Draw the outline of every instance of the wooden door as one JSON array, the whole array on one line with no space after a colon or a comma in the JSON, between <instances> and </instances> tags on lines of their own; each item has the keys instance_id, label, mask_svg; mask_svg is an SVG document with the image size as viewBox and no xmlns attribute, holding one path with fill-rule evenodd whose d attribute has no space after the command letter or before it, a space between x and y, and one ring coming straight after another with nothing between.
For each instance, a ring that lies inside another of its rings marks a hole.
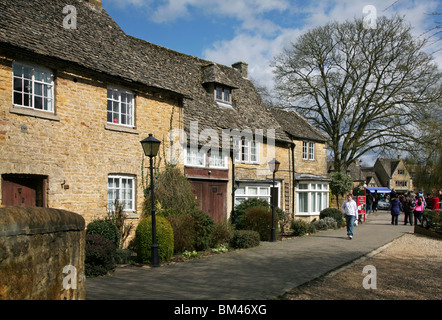
<instances>
[{"instance_id":1,"label":"wooden door","mask_svg":"<svg viewBox=\"0 0 442 320\"><path fill-rule=\"evenodd\" d=\"M9 175L2 175L2 205L19 206L43 207L46 206L46 202L44 190L44 186L46 185L46 178L41 176L29 175L16 175L13 174Z\"/></svg>"},{"instance_id":2,"label":"wooden door","mask_svg":"<svg viewBox=\"0 0 442 320\"><path fill-rule=\"evenodd\" d=\"M207 206L208 214L217 222L225 222L226 218L226 194L227 184L223 182L219 183L209 183L208 186L207 198L208 200Z\"/></svg>"},{"instance_id":3,"label":"wooden door","mask_svg":"<svg viewBox=\"0 0 442 320\"><path fill-rule=\"evenodd\" d=\"M225 182L197 180L193 180L192 183L193 187L193 191L199 204L199 209L205 212L217 222L224 222L227 217L226 213L227 189L227 183Z\"/></svg>"}]
</instances>

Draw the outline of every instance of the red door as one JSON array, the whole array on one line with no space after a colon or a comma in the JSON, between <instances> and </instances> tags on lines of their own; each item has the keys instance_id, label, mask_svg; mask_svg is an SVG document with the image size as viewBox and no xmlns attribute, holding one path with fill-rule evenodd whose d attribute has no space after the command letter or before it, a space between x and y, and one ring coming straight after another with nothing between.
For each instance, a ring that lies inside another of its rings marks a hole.
<instances>
[{"instance_id":1,"label":"red door","mask_svg":"<svg viewBox=\"0 0 442 320\"><path fill-rule=\"evenodd\" d=\"M44 186L46 185L46 178L42 176L30 175L18 175L12 174L10 175L2 175L2 204L12 206L22 206L41 207L45 206L46 201L45 200Z\"/></svg>"}]
</instances>

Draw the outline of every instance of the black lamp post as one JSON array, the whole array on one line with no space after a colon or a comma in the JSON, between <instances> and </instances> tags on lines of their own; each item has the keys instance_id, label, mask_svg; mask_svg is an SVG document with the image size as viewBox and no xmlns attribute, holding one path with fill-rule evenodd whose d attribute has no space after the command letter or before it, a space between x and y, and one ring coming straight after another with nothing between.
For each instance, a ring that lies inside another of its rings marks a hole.
<instances>
[{"instance_id":1,"label":"black lamp post","mask_svg":"<svg viewBox=\"0 0 442 320\"><path fill-rule=\"evenodd\" d=\"M274 205L275 199L274 195L275 191L275 174L278 170L279 168L280 162L275 159L273 159L268 163L270 171L273 173L273 192L271 195L272 218L272 222L271 237L270 242L276 242L275 223L275 203Z\"/></svg>"},{"instance_id":2,"label":"black lamp post","mask_svg":"<svg viewBox=\"0 0 442 320\"><path fill-rule=\"evenodd\" d=\"M150 158L150 167L151 189L151 202L152 212L151 210L152 216L152 235L151 258L151 265L155 267L160 266L159 262L158 247L156 236L156 227L155 210L154 193L153 162L153 158L157 155L159 148L161 142L153 137L152 134L149 134L149 137L144 139L140 142L142 145L145 155Z\"/></svg>"}]
</instances>

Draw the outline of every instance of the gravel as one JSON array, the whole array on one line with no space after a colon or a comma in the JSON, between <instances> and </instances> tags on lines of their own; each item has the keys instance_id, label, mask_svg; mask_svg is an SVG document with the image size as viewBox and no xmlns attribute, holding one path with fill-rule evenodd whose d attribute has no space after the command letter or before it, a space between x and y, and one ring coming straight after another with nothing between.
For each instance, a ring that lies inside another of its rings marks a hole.
<instances>
[{"instance_id":1,"label":"gravel","mask_svg":"<svg viewBox=\"0 0 442 320\"><path fill-rule=\"evenodd\" d=\"M442 240L425 236L419 234L409 233L398 238L376 251L338 270L333 271L323 276L291 290L278 299L284 300L410 300L442 300ZM364 267L368 268L364 273ZM367 289L363 287L371 287Z\"/></svg>"}]
</instances>

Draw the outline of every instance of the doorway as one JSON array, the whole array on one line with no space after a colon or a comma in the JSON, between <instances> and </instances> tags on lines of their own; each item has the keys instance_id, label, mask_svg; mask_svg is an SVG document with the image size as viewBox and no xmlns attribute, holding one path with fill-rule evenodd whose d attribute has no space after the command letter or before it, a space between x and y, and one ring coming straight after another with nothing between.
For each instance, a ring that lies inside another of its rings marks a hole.
<instances>
[{"instance_id":1,"label":"doorway","mask_svg":"<svg viewBox=\"0 0 442 320\"><path fill-rule=\"evenodd\" d=\"M40 175L18 174L4 174L1 176L2 196L2 204L10 206L20 206L43 207L47 206L46 192L47 180L47 176Z\"/></svg>"},{"instance_id":2,"label":"doorway","mask_svg":"<svg viewBox=\"0 0 442 320\"><path fill-rule=\"evenodd\" d=\"M215 181L196 180L192 180L193 191L195 195L199 205L200 210L205 212L217 222L225 222L227 218L226 206L227 196L227 182Z\"/></svg>"}]
</instances>

